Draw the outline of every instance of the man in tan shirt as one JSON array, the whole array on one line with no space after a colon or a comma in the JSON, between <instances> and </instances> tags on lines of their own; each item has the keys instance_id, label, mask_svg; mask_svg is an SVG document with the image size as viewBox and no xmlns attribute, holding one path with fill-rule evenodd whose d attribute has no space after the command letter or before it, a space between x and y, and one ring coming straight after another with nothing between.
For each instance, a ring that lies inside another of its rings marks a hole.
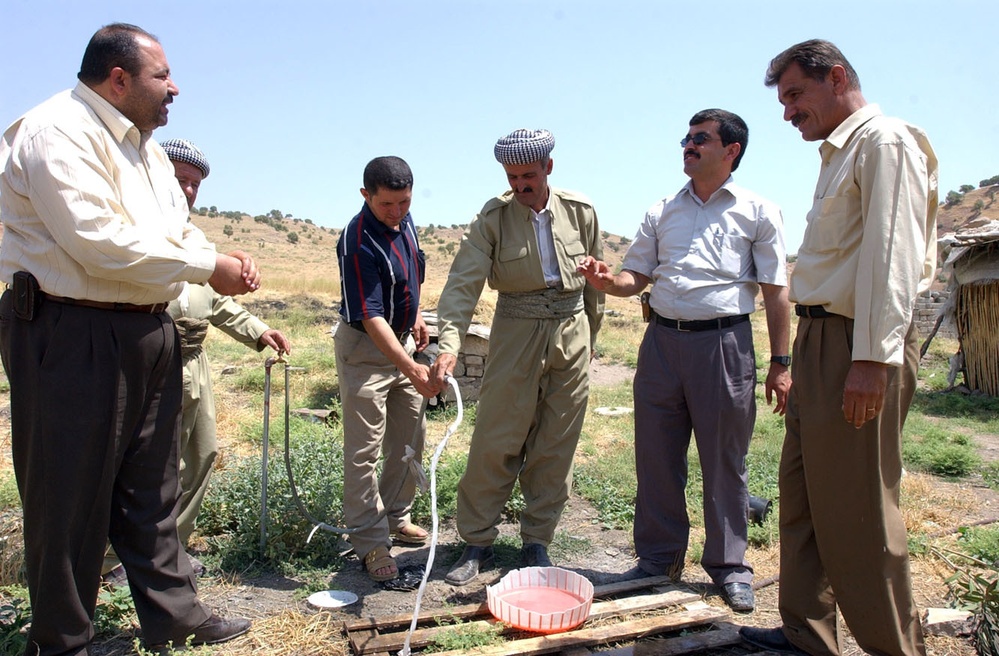
<instances>
[{"instance_id":1,"label":"man in tan shirt","mask_svg":"<svg viewBox=\"0 0 999 656\"><path fill-rule=\"evenodd\" d=\"M923 130L885 115L863 98L858 76L843 54L830 42L815 40L796 44L773 59L767 72L766 85L776 86L785 116L807 141L820 141L821 169L789 293L800 321L793 351L792 386L786 418L787 431L780 467L781 629L742 628L745 640L770 650L839 655L843 643L836 617L838 608L861 648L870 653L912 656L925 653L919 618L912 598L906 532L899 508L901 431L915 387L918 354L912 314L917 293L929 286L935 267L935 219L937 203L937 159Z\"/></svg>"},{"instance_id":2,"label":"man in tan shirt","mask_svg":"<svg viewBox=\"0 0 999 656\"><path fill-rule=\"evenodd\" d=\"M176 521L181 364L176 331L165 309L187 282L207 282L220 293L237 294L258 289L260 277L252 258L240 252L222 256L188 220L188 207L166 155L150 136L155 128L166 124L169 104L178 93L163 49L152 35L133 25L112 24L94 33L84 55L77 85L29 111L6 130L0 142L0 218L6 227L0 252L0 280L10 287L0 298L0 353L10 383L12 457L24 514L25 567L32 609L28 654L89 654L105 541L109 538L125 567L146 645L219 643L248 631L250 621L219 618L197 599L194 574L178 539Z\"/></svg>"},{"instance_id":3,"label":"man in tan shirt","mask_svg":"<svg viewBox=\"0 0 999 656\"><path fill-rule=\"evenodd\" d=\"M573 458L587 407L589 357L603 315L603 293L589 286L575 269L584 256L603 257L595 209L584 196L548 186L554 137L546 130L517 130L498 141L493 154L503 166L511 190L487 202L464 235L439 303L440 353L431 373L440 387L452 370L486 279L499 294L467 468L458 488L457 527L467 546L444 580L454 585L465 585L494 563L493 545L502 511L518 479L526 505L521 515L522 563L526 566L550 566L547 549L571 490Z\"/></svg>"}]
</instances>

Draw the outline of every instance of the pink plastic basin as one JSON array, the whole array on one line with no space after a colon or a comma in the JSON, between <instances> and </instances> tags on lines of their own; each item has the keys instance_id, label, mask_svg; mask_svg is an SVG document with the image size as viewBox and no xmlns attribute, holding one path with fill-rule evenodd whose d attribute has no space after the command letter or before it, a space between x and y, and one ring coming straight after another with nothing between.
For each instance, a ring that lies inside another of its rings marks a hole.
<instances>
[{"instance_id":1,"label":"pink plastic basin","mask_svg":"<svg viewBox=\"0 0 999 656\"><path fill-rule=\"evenodd\" d=\"M488 608L495 618L507 624L523 630L542 633L553 633L570 630L582 624L588 618L593 596L593 584L584 577L574 572L555 567L531 567L511 571L495 584L487 588L487 600Z\"/></svg>"}]
</instances>

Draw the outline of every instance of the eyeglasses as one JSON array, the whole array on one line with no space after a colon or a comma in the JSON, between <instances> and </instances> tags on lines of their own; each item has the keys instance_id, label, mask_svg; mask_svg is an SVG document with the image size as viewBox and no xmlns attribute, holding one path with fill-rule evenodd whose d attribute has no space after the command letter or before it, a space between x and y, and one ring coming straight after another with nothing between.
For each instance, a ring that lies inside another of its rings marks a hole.
<instances>
[{"instance_id":1,"label":"eyeglasses","mask_svg":"<svg viewBox=\"0 0 999 656\"><path fill-rule=\"evenodd\" d=\"M691 136L689 134L680 140L681 147L685 147L691 142L699 146L716 138L704 132L700 132Z\"/></svg>"}]
</instances>

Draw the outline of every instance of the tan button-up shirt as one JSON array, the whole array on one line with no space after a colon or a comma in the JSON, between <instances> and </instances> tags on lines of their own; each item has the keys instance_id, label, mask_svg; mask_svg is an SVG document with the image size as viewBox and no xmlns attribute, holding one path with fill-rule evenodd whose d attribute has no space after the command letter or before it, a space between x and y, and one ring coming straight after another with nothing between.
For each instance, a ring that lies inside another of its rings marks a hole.
<instances>
[{"instance_id":1,"label":"tan button-up shirt","mask_svg":"<svg viewBox=\"0 0 999 656\"><path fill-rule=\"evenodd\" d=\"M185 281L204 282L213 274L217 253L200 230L189 223L187 202L174 176L172 165L159 145L90 88L81 83L73 90L60 93L26 113L6 130L0 143L0 217L5 227L0 254L0 282L11 283L14 272L28 270L38 279L42 290L54 295L99 301L145 304L169 301L179 295Z\"/></svg>"},{"instance_id":2,"label":"tan button-up shirt","mask_svg":"<svg viewBox=\"0 0 999 656\"><path fill-rule=\"evenodd\" d=\"M918 292L929 287L936 266L936 214L938 202L938 161L924 131L899 119L884 116L877 105L866 105L841 123L819 147L822 163L812 207L807 216L807 225L790 284L789 296L793 303L822 306L828 311L855 319L852 359L902 365L904 341Z\"/></svg>"},{"instance_id":3,"label":"tan button-up shirt","mask_svg":"<svg viewBox=\"0 0 999 656\"><path fill-rule=\"evenodd\" d=\"M518 203L510 192L488 201L466 231L452 266L438 305L439 343L441 353L458 354L485 282L500 292L523 292L543 290L547 287L538 240L532 221L532 210ZM568 191L551 188L548 206L550 213L554 253L557 260L561 287L565 291L582 290L585 310L591 330L591 342L595 339L603 317L603 294L594 290L576 270L577 263L587 254L602 260L602 247L595 210L584 196Z\"/></svg>"}]
</instances>

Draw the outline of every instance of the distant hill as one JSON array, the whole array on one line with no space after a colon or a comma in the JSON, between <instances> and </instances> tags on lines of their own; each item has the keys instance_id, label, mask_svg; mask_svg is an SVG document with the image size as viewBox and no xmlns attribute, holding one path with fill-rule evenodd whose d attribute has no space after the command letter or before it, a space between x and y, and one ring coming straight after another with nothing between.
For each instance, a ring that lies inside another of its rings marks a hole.
<instances>
[{"instance_id":1,"label":"distant hill","mask_svg":"<svg viewBox=\"0 0 999 656\"><path fill-rule=\"evenodd\" d=\"M958 201L945 203L939 207L937 217L938 236L942 236L948 233L953 233L968 221L983 216L999 220L999 207L996 203L996 197L999 192L999 184L993 184L964 192L950 192L947 196Z\"/></svg>"}]
</instances>

